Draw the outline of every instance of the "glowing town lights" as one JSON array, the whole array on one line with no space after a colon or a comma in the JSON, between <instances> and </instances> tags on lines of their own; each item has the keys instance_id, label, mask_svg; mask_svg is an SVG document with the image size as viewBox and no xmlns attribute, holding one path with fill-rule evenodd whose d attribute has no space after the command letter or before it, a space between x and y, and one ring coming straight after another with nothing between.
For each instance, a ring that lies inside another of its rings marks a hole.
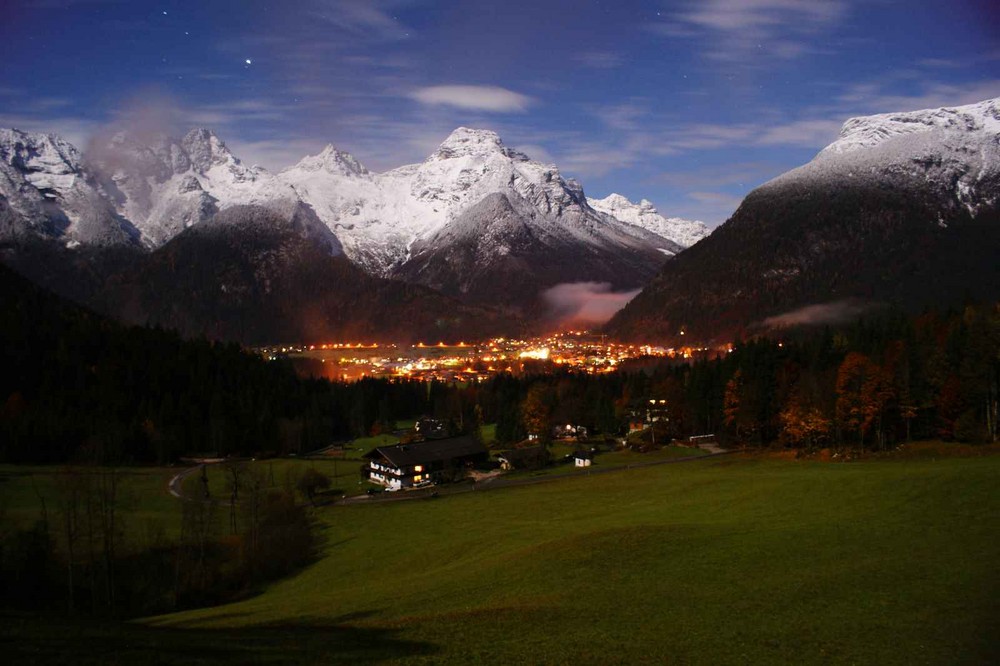
<instances>
[{"instance_id":1,"label":"glowing town lights","mask_svg":"<svg viewBox=\"0 0 1000 666\"><path fill-rule=\"evenodd\" d=\"M353 381L365 376L376 376L448 381L483 381L496 374L506 372L541 371L522 364L510 363L514 359L544 361L560 368L592 374L613 372L621 365L632 359L655 357L692 359L701 354L716 352L723 355L734 351L734 344L723 344L716 348L698 347L665 348L647 344L639 345L621 344L604 336L575 331L524 340L497 338L481 341L418 343L405 346L406 351L398 345L360 342L332 342L310 345L290 345L257 349L268 360L300 356L311 357L325 364L342 366L333 377L338 377L343 369L346 381ZM393 350L383 354L370 351L389 347ZM328 350L338 350L338 355L330 354Z\"/></svg>"}]
</instances>

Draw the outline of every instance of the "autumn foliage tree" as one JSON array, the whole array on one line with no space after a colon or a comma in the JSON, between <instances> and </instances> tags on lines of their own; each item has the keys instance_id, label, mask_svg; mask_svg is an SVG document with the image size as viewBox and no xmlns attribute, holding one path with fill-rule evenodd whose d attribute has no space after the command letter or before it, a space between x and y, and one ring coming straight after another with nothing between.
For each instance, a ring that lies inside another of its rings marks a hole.
<instances>
[{"instance_id":1,"label":"autumn foliage tree","mask_svg":"<svg viewBox=\"0 0 1000 666\"><path fill-rule=\"evenodd\" d=\"M779 415L784 441L794 447L802 446L810 449L819 447L829 439L832 423L819 409L813 406L802 406L798 399L792 399Z\"/></svg>"},{"instance_id":2,"label":"autumn foliage tree","mask_svg":"<svg viewBox=\"0 0 1000 666\"><path fill-rule=\"evenodd\" d=\"M523 405L522 412L525 427L528 433L536 435L541 443L547 443L551 438L551 433L554 392L550 387L540 381L530 387Z\"/></svg>"}]
</instances>

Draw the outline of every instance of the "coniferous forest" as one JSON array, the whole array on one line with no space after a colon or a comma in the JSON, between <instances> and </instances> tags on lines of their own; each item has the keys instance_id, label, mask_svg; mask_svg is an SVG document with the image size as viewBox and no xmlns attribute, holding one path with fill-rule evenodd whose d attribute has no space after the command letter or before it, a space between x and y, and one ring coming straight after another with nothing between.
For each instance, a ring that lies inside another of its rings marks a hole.
<instances>
[{"instance_id":1,"label":"coniferous forest","mask_svg":"<svg viewBox=\"0 0 1000 666\"><path fill-rule=\"evenodd\" d=\"M961 310L910 315L890 311L841 328L812 329L736 343L730 353L599 376L558 372L517 376L501 375L477 385L383 379L344 383L298 377L288 364L267 361L232 344L183 339L167 330L122 326L60 300L4 270L3 373L0 382L0 457L4 461L50 463L74 461L168 463L185 454L299 453L394 427L395 420L431 415L446 421L452 433L477 431L480 424L497 422L497 438L504 445L519 442L530 429L543 431L555 423L575 423L609 436L621 435L636 407L649 398L667 400L667 435L678 438L710 433L729 446L836 447L883 449L908 440L934 438L972 442L996 441L1000 367L1000 310L995 306L969 306Z\"/></svg>"}]
</instances>

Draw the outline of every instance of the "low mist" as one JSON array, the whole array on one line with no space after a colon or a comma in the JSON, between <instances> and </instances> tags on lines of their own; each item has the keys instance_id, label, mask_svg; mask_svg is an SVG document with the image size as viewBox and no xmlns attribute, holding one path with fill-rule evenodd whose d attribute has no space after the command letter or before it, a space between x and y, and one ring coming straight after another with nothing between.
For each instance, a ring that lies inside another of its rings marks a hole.
<instances>
[{"instance_id":1,"label":"low mist","mask_svg":"<svg viewBox=\"0 0 1000 666\"><path fill-rule=\"evenodd\" d=\"M784 328L796 326L823 325L844 323L854 319L877 306L873 304L861 301L849 299L827 303L810 305L778 315L766 318L760 325L764 328Z\"/></svg>"},{"instance_id":2,"label":"low mist","mask_svg":"<svg viewBox=\"0 0 1000 666\"><path fill-rule=\"evenodd\" d=\"M592 327L605 323L639 293L640 289L621 292L612 291L611 284L606 282L578 282L559 284L544 291L541 296L549 309L549 318L560 326Z\"/></svg>"}]
</instances>

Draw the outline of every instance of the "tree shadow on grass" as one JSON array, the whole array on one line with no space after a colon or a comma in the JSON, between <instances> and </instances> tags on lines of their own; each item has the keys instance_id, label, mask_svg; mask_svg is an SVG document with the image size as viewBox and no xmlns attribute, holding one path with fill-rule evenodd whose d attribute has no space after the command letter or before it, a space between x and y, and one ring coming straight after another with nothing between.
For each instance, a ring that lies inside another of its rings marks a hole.
<instances>
[{"instance_id":1,"label":"tree shadow on grass","mask_svg":"<svg viewBox=\"0 0 1000 666\"><path fill-rule=\"evenodd\" d=\"M310 621L262 625L228 629L206 629L159 627L127 623L98 623L0 612L0 647L6 663L59 664L110 664L151 666L158 664L373 664L410 657L434 657L441 649L432 643L401 638L398 629L350 626L341 622L365 619L375 612L359 612L326 622Z\"/></svg>"}]
</instances>

